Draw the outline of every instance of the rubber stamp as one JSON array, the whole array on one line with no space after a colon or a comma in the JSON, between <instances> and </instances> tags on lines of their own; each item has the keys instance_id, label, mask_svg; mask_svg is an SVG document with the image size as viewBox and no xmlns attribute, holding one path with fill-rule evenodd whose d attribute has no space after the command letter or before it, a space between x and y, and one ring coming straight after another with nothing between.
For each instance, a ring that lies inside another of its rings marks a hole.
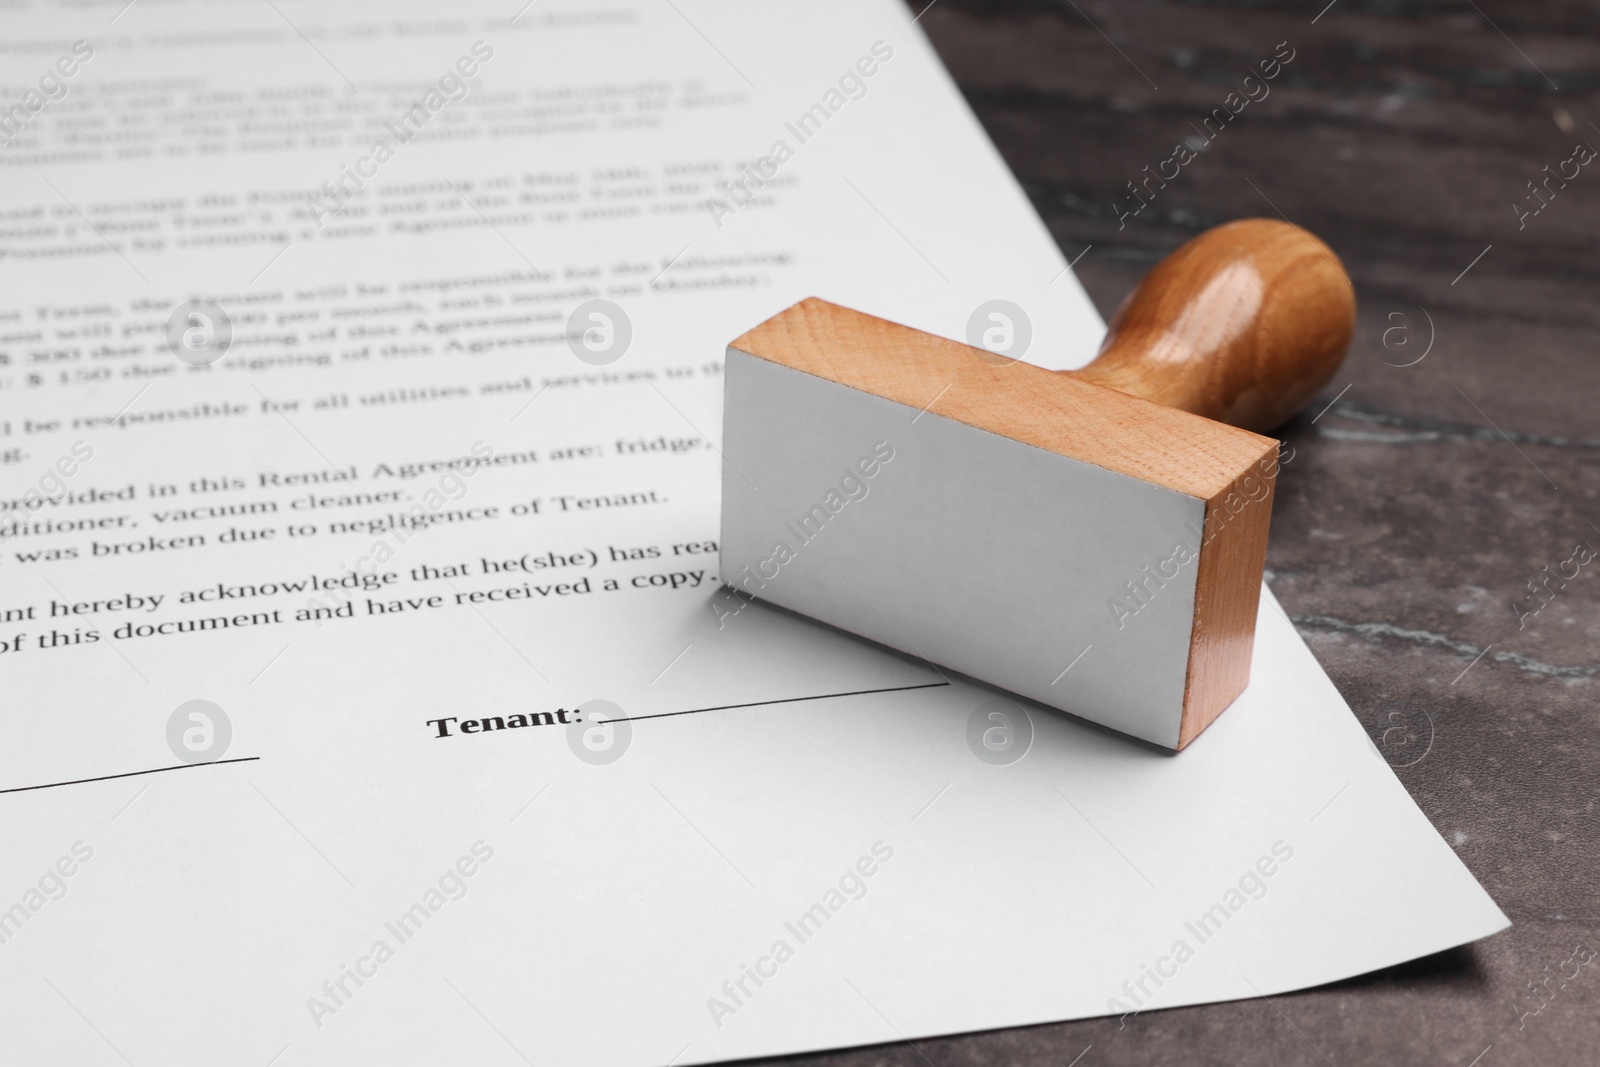
<instances>
[{"instance_id":1,"label":"rubber stamp","mask_svg":"<svg viewBox=\"0 0 1600 1067\"><path fill-rule=\"evenodd\" d=\"M816 299L794 305L732 341L726 356L720 578L739 595L761 599L1020 696L1174 750L1188 745L1247 685L1278 460L1278 441L1262 435L1290 417L1329 380L1343 358L1354 327L1354 292L1335 254L1315 236L1286 223L1255 219L1223 225L1187 243L1152 270L1115 314L1099 356L1081 371L1052 372Z\"/></svg>"}]
</instances>

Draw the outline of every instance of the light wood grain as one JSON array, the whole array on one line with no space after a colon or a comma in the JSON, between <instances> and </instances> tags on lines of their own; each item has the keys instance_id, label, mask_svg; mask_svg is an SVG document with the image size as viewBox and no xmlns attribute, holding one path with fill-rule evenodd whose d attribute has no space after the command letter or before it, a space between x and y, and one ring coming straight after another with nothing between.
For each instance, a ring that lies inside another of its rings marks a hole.
<instances>
[{"instance_id":1,"label":"light wood grain","mask_svg":"<svg viewBox=\"0 0 1600 1067\"><path fill-rule=\"evenodd\" d=\"M1276 445L1252 470L1240 475L1230 487L1207 501L1204 541L1200 555L1195 596L1194 627L1191 638L1183 711L1177 748L1182 749L1216 719L1247 686L1265 560L1277 468Z\"/></svg>"},{"instance_id":2,"label":"light wood grain","mask_svg":"<svg viewBox=\"0 0 1600 1067\"><path fill-rule=\"evenodd\" d=\"M1277 445L1267 438L1029 364L996 365L988 352L810 297L789 308L731 342L729 347L979 428L1191 496L1209 499L1227 489L1239 475Z\"/></svg>"}]
</instances>

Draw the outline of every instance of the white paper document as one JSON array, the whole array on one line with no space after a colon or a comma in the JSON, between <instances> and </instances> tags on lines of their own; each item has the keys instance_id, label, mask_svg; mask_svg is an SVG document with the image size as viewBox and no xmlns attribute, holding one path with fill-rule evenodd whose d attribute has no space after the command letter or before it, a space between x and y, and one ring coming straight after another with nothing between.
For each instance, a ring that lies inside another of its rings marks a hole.
<instances>
[{"instance_id":1,"label":"white paper document","mask_svg":"<svg viewBox=\"0 0 1600 1067\"><path fill-rule=\"evenodd\" d=\"M808 294L959 339L989 300L1026 311L1029 362L1071 368L1093 356L1103 324L906 11L891 1L717 6L693 0L448 4L144 3L0 11L0 1052L6 1064L687 1064L1273 994L1366 972L1492 934L1507 920L1420 813L1269 594L1263 601L1250 690L1186 751L1172 756L729 593L717 573L722 353L733 336ZM916 449L917 425L890 432L894 449Z\"/></svg>"}]
</instances>

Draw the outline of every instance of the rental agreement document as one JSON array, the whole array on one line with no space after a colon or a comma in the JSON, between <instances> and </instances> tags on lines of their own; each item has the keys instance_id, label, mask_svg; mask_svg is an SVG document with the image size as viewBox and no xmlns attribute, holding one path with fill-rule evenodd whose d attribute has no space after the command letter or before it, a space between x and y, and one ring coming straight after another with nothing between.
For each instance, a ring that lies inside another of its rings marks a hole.
<instances>
[{"instance_id":1,"label":"rental agreement document","mask_svg":"<svg viewBox=\"0 0 1600 1067\"><path fill-rule=\"evenodd\" d=\"M676 0L309 4L307 1L15 5L0 14L0 715L0 1059L28 1064L688 1064L1281 993L1389 965L1497 932L1507 921L1420 813L1269 595L1263 601L1251 689L1185 753L1160 752L732 594L717 569L721 354L732 336L808 294L964 340L975 320L999 347L1054 368L1090 359L1104 326L906 11L891 0L747 4ZM859 446L877 469L848 507L869 508L920 430L911 420ZM1093 651L1061 647L1062 670L1093 670Z\"/></svg>"}]
</instances>

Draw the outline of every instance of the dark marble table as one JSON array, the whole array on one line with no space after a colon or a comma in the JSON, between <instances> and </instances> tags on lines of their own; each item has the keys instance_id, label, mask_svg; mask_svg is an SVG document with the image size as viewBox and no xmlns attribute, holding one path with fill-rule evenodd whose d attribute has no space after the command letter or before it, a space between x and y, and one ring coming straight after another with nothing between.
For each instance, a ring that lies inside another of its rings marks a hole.
<instances>
[{"instance_id":1,"label":"dark marble table","mask_svg":"<svg viewBox=\"0 0 1600 1067\"><path fill-rule=\"evenodd\" d=\"M783 1061L842 1065L1379 1064L1600 1065L1600 962L1564 982L1575 947L1600 948L1600 567L1566 563L1581 543L1600 551L1600 167L1569 163L1579 142L1600 146L1600 8L1578 4L1467 0L1140 3L1097 0L938 0L920 22L1069 259L1106 316L1154 262L1202 229L1241 216L1286 217L1327 239L1354 278L1360 307L1357 335L1340 376L1282 435L1296 450L1280 477L1268 564L1271 587L1416 801L1515 924L1504 934L1426 960L1296 995L1155 1013L1129 1021L1097 1020L927 1040ZM1136 216L1118 222L1128 183L1165 158L1282 41L1295 53L1263 98L1250 104ZM1534 200L1527 183L1576 169L1574 176ZM1537 600L1527 584L1573 566Z\"/></svg>"}]
</instances>

